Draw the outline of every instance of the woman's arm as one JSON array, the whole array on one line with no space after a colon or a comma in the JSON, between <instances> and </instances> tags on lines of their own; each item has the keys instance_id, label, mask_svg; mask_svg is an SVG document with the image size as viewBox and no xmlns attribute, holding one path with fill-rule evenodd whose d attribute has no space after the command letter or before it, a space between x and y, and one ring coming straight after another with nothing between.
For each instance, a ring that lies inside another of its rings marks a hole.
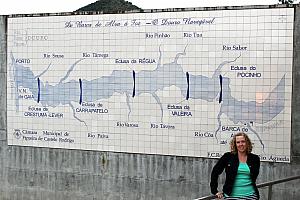
<instances>
[{"instance_id":1,"label":"woman's arm","mask_svg":"<svg viewBox=\"0 0 300 200\"><path fill-rule=\"evenodd\" d=\"M253 166L254 166L253 170L252 174L253 172L253 177L256 182L256 180L259 174L260 166L260 160L259 156L255 155L254 154L254 159L253 159L254 161Z\"/></svg>"},{"instance_id":2,"label":"woman's arm","mask_svg":"<svg viewBox=\"0 0 300 200\"><path fill-rule=\"evenodd\" d=\"M213 168L211 175L211 179L210 183L211 193L213 194L217 194L218 192L218 179L219 175L223 172L227 164L229 153L225 153L218 161L214 167Z\"/></svg>"}]
</instances>

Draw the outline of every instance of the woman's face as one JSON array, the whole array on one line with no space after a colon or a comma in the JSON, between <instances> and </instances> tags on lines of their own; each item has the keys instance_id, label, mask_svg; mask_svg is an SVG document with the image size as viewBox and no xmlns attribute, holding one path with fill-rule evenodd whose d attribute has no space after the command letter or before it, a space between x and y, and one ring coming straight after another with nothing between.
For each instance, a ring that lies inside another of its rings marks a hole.
<instances>
[{"instance_id":1,"label":"woman's face","mask_svg":"<svg viewBox=\"0 0 300 200\"><path fill-rule=\"evenodd\" d=\"M245 136L236 136L236 143L237 151L240 153L245 153L247 149L247 146L246 141L244 137Z\"/></svg>"}]
</instances>

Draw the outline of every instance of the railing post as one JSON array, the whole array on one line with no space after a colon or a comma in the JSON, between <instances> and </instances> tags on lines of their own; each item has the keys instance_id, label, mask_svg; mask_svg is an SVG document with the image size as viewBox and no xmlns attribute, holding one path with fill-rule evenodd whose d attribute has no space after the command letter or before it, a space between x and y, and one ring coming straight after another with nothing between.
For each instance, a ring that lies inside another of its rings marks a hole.
<instances>
[{"instance_id":1,"label":"railing post","mask_svg":"<svg viewBox=\"0 0 300 200\"><path fill-rule=\"evenodd\" d=\"M271 200L272 198L272 185L269 185L268 190L268 200Z\"/></svg>"},{"instance_id":2,"label":"railing post","mask_svg":"<svg viewBox=\"0 0 300 200\"><path fill-rule=\"evenodd\" d=\"M277 180L264 183L258 184L257 187L258 188L268 187L268 198L266 199L271 200L272 198L272 186L276 184L282 183L293 180L300 179L300 175L298 175L296 176L290 177L282 179ZM195 199L193 200L211 200L217 198L216 195L210 195L208 196L207 196Z\"/></svg>"}]
</instances>

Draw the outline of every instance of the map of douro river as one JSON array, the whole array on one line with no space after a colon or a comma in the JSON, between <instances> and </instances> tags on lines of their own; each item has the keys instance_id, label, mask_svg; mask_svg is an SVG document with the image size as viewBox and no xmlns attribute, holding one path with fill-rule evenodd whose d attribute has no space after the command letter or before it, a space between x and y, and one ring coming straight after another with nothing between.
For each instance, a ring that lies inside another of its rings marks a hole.
<instances>
[{"instance_id":1,"label":"map of douro river","mask_svg":"<svg viewBox=\"0 0 300 200\"><path fill-rule=\"evenodd\" d=\"M141 13L94 15L43 16L17 17L12 16L8 18L7 86L8 144L13 145L105 151L217 158L227 151L233 135L239 132L246 132L254 143L253 152L260 155L261 161L290 162L292 69L293 47L293 8L277 8L275 9L259 9Z\"/></svg>"}]
</instances>

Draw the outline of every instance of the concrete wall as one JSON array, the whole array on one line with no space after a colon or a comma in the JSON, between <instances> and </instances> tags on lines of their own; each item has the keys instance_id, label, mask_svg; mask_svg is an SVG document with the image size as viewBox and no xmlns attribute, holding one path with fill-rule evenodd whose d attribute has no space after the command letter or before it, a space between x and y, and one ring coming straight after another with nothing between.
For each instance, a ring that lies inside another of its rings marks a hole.
<instances>
[{"instance_id":1,"label":"concrete wall","mask_svg":"<svg viewBox=\"0 0 300 200\"><path fill-rule=\"evenodd\" d=\"M293 87L292 108L292 131L293 129L292 136L292 154L295 162L296 162L300 163L300 8L298 5L295 9L295 13L294 32L294 49L293 70Z\"/></svg>"},{"instance_id":2,"label":"concrete wall","mask_svg":"<svg viewBox=\"0 0 300 200\"><path fill-rule=\"evenodd\" d=\"M6 68L6 16L0 16L0 94L0 200L17 200L21 199L66 200L70 199L75 200L118 200L122 199L135 200L166 200L170 199L187 200L210 194L209 185L210 172L217 159L212 159L170 156L134 154L57 149L11 146L7 146L6 101L6 81L7 77ZM300 175L300 48L300 8L296 6L295 23L294 47L292 122L292 159L291 164L262 162L260 175L258 181L259 183L294 175ZM274 186L274 194L273 199L300 199L300 194L299 188L300 180ZM267 189L261 189L262 199L266 199Z\"/></svg>"}]
</instances>

